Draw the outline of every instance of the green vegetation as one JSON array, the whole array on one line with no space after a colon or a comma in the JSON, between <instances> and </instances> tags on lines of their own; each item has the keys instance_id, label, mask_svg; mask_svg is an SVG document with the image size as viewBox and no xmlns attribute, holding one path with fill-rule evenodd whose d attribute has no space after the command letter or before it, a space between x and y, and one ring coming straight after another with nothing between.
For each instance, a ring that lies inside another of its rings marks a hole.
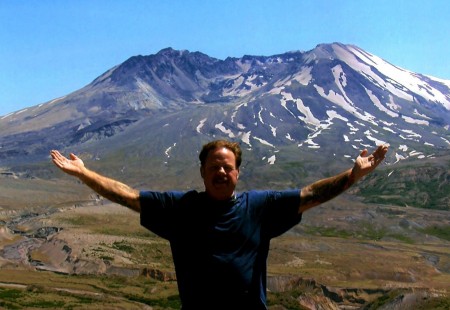
<instances>
[{"instance_id":1,"label":"green vegetation","mask_svg":"<svg viewBox=\"0 0 450 310\"><path fill-rule=\"evenodd\" d=\"M37 308L40 309L71 309L98 302L98 298L71 294L67 292L61 291L58 292L49 290L42 287L34 286L29 286L28 288L23 290L15 289L8 289L0 288L0 306L10 309Z\"/></svg>"},{"instance_id":2,"label":"green vegetation","mask_svg":"<svg viewBox=\"0 0 450 310\"><path fill-rule=\"evenodd\" d=\"M71 226L87 228L94 233L116 236L144 238L155 238L156 235L139 225L139 215L132 213L126 216L117 216L117 214L95 215L88 214L65 216L61 215L61 220L65 223ZM134 221L134 226L129 224Z\"/></svg>"},{"instance_id":3,"label":"green vegetation","mask_svg":"<svg viewBox=\"0 0 450 310\"><path fill-rule=\"evenodd\" d=\"M361 240L373 240L377 241L388 238L395 239L403 243L410 244L415 244L415 240L405 234L389 232L386 228L377 228L373 225L369 223L361 223L357 227L350 229L352 230L339 229L335 227L324 227L303 225L302 227L306 234L311 235L325 237L349 239L353 238ZM422 232L448 240L450 227L440 227L435 229L422 230Z\"/></svg>"},{"instance_id":4,"label":"green vegetation","mask_svg":"<svg viewBox=\"0 0 450 310\"><path fill-rule=\"evenodd\" d=\"M364 310L374 310L378 309L387 304L393 301L397 298L402 294L402 292L394 290L387 294L385 294L378 298L374 301L370 303L364 307Z\"/></svg>"},{"instance_id":5,"label":"green vegetation","mask_svg":"<svg viewBox=\"0 0 450 310\"><path fill-rule=\"evenodd\" d=\"M448 189L450 186L450 175L448 171L448 163L438 163L419 166L409 165L396 167L394 176L387 178L386 171L376 171L372 174L366 177L365 181L356 186L361 190L358 194L365 198L365 202L369 203L388 204L400 206L410 206L429 209L446 210L450 210L450 201L448 195Z\"/></svg>"},{"instance_id":6,"label":"green vegetation","mask_svg":"<svg viewBox=\"0 0 450 310\"><path fill-rule=\"evenodd\" d=\"M446 296L441 296L443 297L427 298L426 298L419 302L415 307L416 310L426 310L430 309L437 310L446 310L450 309L450 296L444 297Z\"/></svg>"},{"instance_id":7,"label":"green vegetation","mask_svg":"<svg viewBox=\"0 0 450 310\"><path fill-rule=\"evenodd\" d=\"M311 235L327 237L346 238L350 238L355 236L354 232L346 231L348 230L338 229L334 227L328 227L308 226L304 225L304 229L306 233Z\"/></svg>"},{"instance_id":8,"label":"green vegetation","mask_svg":"<svg viewBox=\"0 0 450 310\"><path fill-rule=\"evenodd\" d=\"M414 243L414 240L404 235L396 233L389 233L386 229L382 228L377 228L369 223L362 223L356 228L351 230L339 229L335 227L330 227L308 226L304 225L303 228L306 233L310 235L325 237L342 238L346 239L353 238L364 240L380 240L384 238L392 238L398 240L402 242L411 244Z\"/></svg>"},{"instance_id":9,"label":"green vegetation","mask_svg":"<svg viewBox=\"0 0 450 310\"><path fill-rule=\"evenodd\" d=\"M15 301L20 299L23 295L23 291L16 289L6 289L0 288L0 306L9 309L20 309L20 305L16 304L16 302Z\"/></svg>"},{"instance_id":10,"label":"green vegetation","mask_svg":"<svg viewBox=\"0 0 450 310\"><path fill-rule=\"evenodd\" d=\"M413 239L405 235L400 234L396 233L388 233L387 236L408 244L413 244L416 242Z\"/></svg>"},{"instance_id":11,"label":"green vegetation","mask_svg":"<svg viewBox=\"0 0 450 310\"><path fill-rule=\"evenodd\" d=\"M441 296L437 297L422 297L419 301L415 302L413 308L417 310L426 310L430 309L437 310L443 310L450 309L450 296ZM363 310L374 310L379 309L384 306L397 300L403 299L405 292L404 290L395 290L383 295L374 301L365 306ZM407 304L404 308L408 308Z\"/></svg>"},{"instance_id":12,"label":"green vegetation","mask_svg":"<svg viewBox=\"0 0 450 310\"><path fill-rule=\"evenodd\" d=\"M283 309L296 310L304 310L309 309L300 305L297 299L300 296L305 293L300 289L290 290L292 291L282 292L268 292L268 298L267 303L269 307L277 306Z\"/></svg>"},{"instance_id":13,"label":"green vegetation","mask_svg":"<svg viewBox=\"0 0 450 310\"><path fill-rule=\"evenodd\" d=\"M152 306L153 307L158 307L155 309L180 309L181 307L181 303L178 295L172 295L165 298L156 299L152 299L140 296L132 295L126 295L127 299L135 301Z\"/></svg>"},{"instance_id":14,"label":"green vegetation","mask_svg":"<svg viewBox=\"0 0 450 310\"><path fill-rule=\"evenodd\" d=\"M128 253L133 253L135 250L133 246L129 245L126 241L123 240L119 242L114 242L112 246L115 249Z\"/></svg>"},{"instance_id":15,"label":"green vegetation","mask_svg":"<svg viewBox=\"0 0 450 310\"><path fill-rule=\"evenodd\" d=\"M3 270L0 274L0 281L14 280L22 283L23 288L5 288L0 285L0 308L13 309L29 309L33 308L42 309L105 309L111 308L120 309L142 309L144 304L151 306L154 310L169 309L177 309L181 307L175 282L163 282L148 278L140 277L103 276L87 275L64 275L45 272L33 272L16 270L9 272Z\"/></svg>"},{"instance_id":16,"label":"green vegetation","mask_svg":"<svg viewBox=\"0 0 450 310\"><path fill-rule=\"evenodd\" d=\"M445 240L450 241L450 226L431 226L429 227L418 230L422 232L423 233L428 234Z\"/></svg>"}]
</instances>

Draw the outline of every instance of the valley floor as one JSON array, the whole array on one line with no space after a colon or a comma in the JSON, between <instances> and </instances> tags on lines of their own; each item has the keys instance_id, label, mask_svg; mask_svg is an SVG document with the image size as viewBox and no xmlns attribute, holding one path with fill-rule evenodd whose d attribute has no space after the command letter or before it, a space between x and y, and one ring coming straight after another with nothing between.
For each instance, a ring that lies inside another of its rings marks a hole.
<instances>
[{"instance_id":1,"label":"valley floor","mask_svg":"<svg viewBox=\"0 0 450 310\"><path fill-rule=\"evenodd\" d=\"M343 197L305 213L302 223L286 234L273 240L268 263L269 304L271 309L307 309L319 304L328 309L355 309L377 307L383 304L411 304L437 307L450 305L450 242L449 238L450 212L426 210L402 207L365 205L356 201L349 202L349 197ZM140 226L138 214L94 196L82 201L24 209L3 209L0 213L0 306L8 308L127 309L179 309L179 302L169 244Z\"/></svg>"}]
</instances>

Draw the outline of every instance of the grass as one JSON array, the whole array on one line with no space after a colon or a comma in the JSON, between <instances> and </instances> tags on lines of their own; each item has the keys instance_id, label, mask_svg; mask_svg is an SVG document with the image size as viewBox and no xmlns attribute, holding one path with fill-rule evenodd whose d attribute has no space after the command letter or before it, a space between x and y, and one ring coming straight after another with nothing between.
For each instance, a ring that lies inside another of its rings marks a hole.
<instances>
[{"instance_id":1,"label":"grass","mask_svg":"<svg viewBox=\"0 0 450 310\"><path fill-rule=\"evenodd\" d=\"M341 238L345 239L354 238L361 240L381 240L388 237L398 240L405 243L414 243L414 240L405 235L399 233L395 233L389 232L385 229L381 228L377 228L373 225L369 223L362 223L355 229L351 230L339 229L335 227L330 227L308 226L304 225L303 227L306 234L311 235L325 237Z\"/></svg>"},{"instance_id":2,"label":"grass","mask_svg":"<svg viewBox=\"0 0 450 310\"><path fill-rule=\"evenodd\" d=\"M127 243L124 239L123 241L117 242L117 241L112 244L112 246L113 248L123 252L131 254L131 253L135 252L135 248Z\"/></svg>"},{"instance_id":3,"label":"grass","mask_svg":"<svg viewBox=\"0 0 450 310\"><path fill-rule=\"evenodd\" d=\"M47 272L37 272L25 270L0 270L0 283L20 283L24 284L24 289L4 287L0 284L0 306L9 309L27 309L31 308L46 309L109 309L113 308L130 309L141 309L144 303L156 309L177 309L181 307L175 282L162 282L142 277L99 276L91 275L64 275Z\"/></svg>"},{"instance_id":4,"label":"grass","mask_svg":"<svg viewBox=\"0 0 450 310\"><path fill-rule=\"evenodd\" d=\"M327 285L339 287L374 288L385 287L385 285L412 287L448 288L448 283L450 276L447 270L450 256L449 248L442 242L430 243L412 242L407 238L399 242L403 235L388 237L390 232L381 240L371 239L330 237L327 229L325 236L312 234L292 235L285 235L272 240L268 267L269 275L298 275L304 278L312 278ZM372 238L380 236L379 232L371 232L367 235ZM342 235L342 231L337 230L337 235Z\"/></svg>"},{"instance_id":5,"label":"grass","mask_svg":"<svg viewBox=\"0 0 450 310\"><path fill-rule=\"evenodd\" d=\"M410 165L402 166L398 166L395 171L396 178L376 177L383 172L376 172L367 177L364 183L357 185L362 189L360 193L365 199L366 203L376 203L403 206L407 205L427 209L446 210L450 210L448 202L449 174L447 170L448 163L437 163L420 166L414 166Z\"/></svg>"},{"instance_id":6,"label":"grass","mask_svg":"<svg viewBox=\"0 0 450 310\"><path fill-rule=\"evenodd\" d=\"M271 275L296 275L316 279L318 283L336 287L359 288L377 288L386 286L443 288L448 286L450 279L448 268L450 253L447 246L450 233L449 228L434 218L427 228L418 229L411 225L398 226L400 219L405 217L412 223L423 216L409 217L412 208L390 208L382 206L373 211L377 216L370 219L359 208L347 209L346 203L337 205L336 209L326 209L326 216L320 212L321 221L311 220L313 213L309 213L305 220L294 232L302 232L293 237L288 234L273 240L268 269ZM8 270L3 267L0 271L0 282L24 284L23 290L0 285L0 306L9 309L38 308L79 309L106 309L110 308L139 309L145 304L155 309L180 309L176 282L161 282L143 276L135 277L90 276L86 275L60 275L51 273L15 270ZM123 257L129 260L124 262L138 268L148 267L166 271L174 271L169 243L163 240L140 226L138 214L122 212L120 208L110 209L106 206L100 205L86 208L73 208L68 212L57 213L51 217L52 225L64 228L63 232L71 231L92 236L95 242L83 244L83 250L95 259L111 260L116 257ZM302 309L297 300L303 294L316 293L303 289L280 293L269 292L268 299L270 306L281 305L287 309ZM434 305L430 308L445 309L450 304L447 298L425 300L423 305ZM48 260L44 252L33 251L31 258L39 260ZM397 279L409 274L413 274L416 282L403 282ZM377 301L378 305L388 304L394 296L385 296ZM425 234L442 239L424 238L414 242L413 237ZM346 220L347 213L356 220L351 222Z\"/></svg>"},{"instance_id":7,"label":"grass","mask_svg":"<svg viewBox=\"0 0 450 310\"><path fill-rule=\"evenodd\" d=\"M422 229L418 229L420 232L437 237L445 240L450 241L450 226L431 226Z\"/></svg>"},{"instance_id":8,"label":"grass","mask_svg":"<svg viewBox=\"0 0 450 310\"><path fill-rule=\"evenodd\" d=\"M437 310L446 310L450 309L450 297L440 296L442 297L438 297L430 299L428 298L421 301L416 305L415 304L415 309L418 310L426 310L430 309Z\"/></svg>"},{"instance_id":9,"label":"grass","mask_svg":"<svg viewBox=\"0 0 450 310\"><path fill-rule=\"evenodd\" d=\"M393 291L392 291L387 294L385 294L378 298L374 301L368 304L364 309L367 310L374 310L378 309L393 301L397 298L402 294L400 291L395 290Z\"/></svg>"},{"instance_id":10,"label":"grass","mask_svg":"<svg viewBox=\"0 0 450 310\"><path fill-rule=\"evenodd\" d=\"M426 310L430 309L437 310L445 310L450 309L450 296L440 296L428 297L424 296L418 301L414 305L414 310ZM387 294L383 295L374 301L365 306L363 310L375 310L387 305L388 304L404 298L405 290L393 290ZM410 306L406 305L405 308Z\"/></svg>"},{"instance_id":11,"label":"grass","mask_svg":"<svg viewBox=\"0 0 450 310\"><path fill-rule=\"evenodd\" d=\"M72 309L81 306L98 302L98 298L72 294L65 292L58 292L49 290L42 287L30 286L23 290L15 289L10 289L0 288L0 305L6 308L11 309L35 308L44 309Z\"/></svg>"},{"instance_id":12,"label":"grass","mask_svg":"<svg viewBox=\"0 0 450 310\"><path fill-rule=\"evenodd\" d=\"M355 236L354 232L347 231L349 230L338 229L334 227L328 227L310 226L306 226L305 224L304 228L305 232L310 235L327 237L346 238L350 238Z\"/></svg>"},{"instance_id":13,"label":"grass","mask_svg":"<svg viewBox=\"0 0 450 310\"><path fill-rule=\"evenodd\" d=\"M390 233L386 235L403 243L412 244L416 243L415 242L414 239L411 238L405 235L397 233Z\"/></svg>"},{"instance_id":14,"label":"grass","mask_svg":"<svg viewBox=\"0 0 450 310\"><path fill-rule=\"evenodd\" d=\"M300 295L305 294L301 289L297 289L286 292L268 292L268 298L267 303L270 308L275 306L280 307L284 307L281 309L298 310L305 310L310 309L300 305L297 299Z\"/></svg>"},{"instance_id":15,"label":"grass","mask_svg":"<svg viewBox=\"0 0 450 310\"><path fill-rule=\"evenodd\" d=\"M144 238L155 238L155 234L154 234L139 225L139 215L129 212L131 213L124 215L119 215L115 213L111 214L91 214L63 215L59 215L59 220L70 226L79 227L89 230L94 233L116 236L120 236Z\"/></svg>"}]
</instances>

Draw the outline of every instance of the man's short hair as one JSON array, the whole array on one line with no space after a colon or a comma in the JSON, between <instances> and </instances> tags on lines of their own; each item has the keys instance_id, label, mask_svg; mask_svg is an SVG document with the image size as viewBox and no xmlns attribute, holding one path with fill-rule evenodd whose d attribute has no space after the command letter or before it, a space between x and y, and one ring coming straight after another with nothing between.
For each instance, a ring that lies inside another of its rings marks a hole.
<instances>
[{"instance_id":1,"label":"man's short hair","mask_svg":"<svg viewBox=\"0 0 450 310\"><path fill-rule=\"evenodd\" d=\"M203 167L205 163L208 155L210 151L215 149L224 147L228 149L234 153L236 160L236 166L237 170L240 166L242 161L242 152L239 143L235 142L231 142L226 140L215 140L203 145L202 149L199 155L199 159Z\"/></svg>"}]
</instances>

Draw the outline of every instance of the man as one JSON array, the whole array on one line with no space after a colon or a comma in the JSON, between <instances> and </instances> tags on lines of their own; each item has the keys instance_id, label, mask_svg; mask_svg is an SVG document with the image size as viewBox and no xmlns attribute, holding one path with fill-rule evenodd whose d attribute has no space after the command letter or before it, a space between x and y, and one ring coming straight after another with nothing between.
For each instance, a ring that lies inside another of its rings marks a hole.
<instances>
[{"instance_id":1,"label":"man","mask_svg":"<svg viewBox=\"0 0 450 310\"><path fill-rule=\"evenodd\" d=\"M86 168L80 158L70 153L70 159L63 156L57 151L52 151L51 155L54 163L65 172L77 177L99 194L112 201L128 207L139 213L142 225L170 242L183 310L195 309L266 309L266 263L271 239L285 232L300 222L303 212L335 197L372 171L382 162L388 149L387 145L379 146L373 154L369 155L367 150L362 151L352 168L338 175L318 181L299 190L273 191L251 191L237 194L235 190L239 176L239 168L242 160L239 144L223 140L217 140L204 145L199 156L201 164L200 172L204 182L205 191L169 192L137 191L124 184L100 175Z\"/></svg>"}]
</instances>

